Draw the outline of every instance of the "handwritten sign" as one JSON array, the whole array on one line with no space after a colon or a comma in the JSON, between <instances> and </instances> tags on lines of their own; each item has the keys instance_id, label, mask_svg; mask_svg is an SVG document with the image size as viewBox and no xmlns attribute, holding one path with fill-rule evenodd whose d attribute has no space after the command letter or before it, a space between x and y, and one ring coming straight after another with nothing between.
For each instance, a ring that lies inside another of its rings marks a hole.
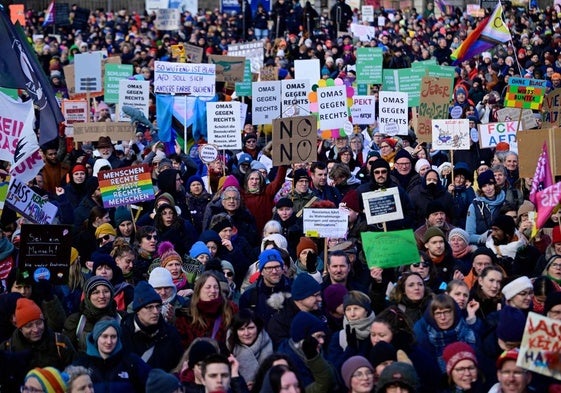
<instances>
[{"instance_id":1,"label":"handwritten sign","mask_svg":"<svg viewBox=\"0 0 561 393\"><path fill-rule=\"evenodd\" d=\"M382 77L383 55L382 48L372 48L360 47L357 49L356 72L357 78L357 83L374 84L382 83Z\"/></svg>"},{"instance_id":2,"label":"handwritten sign","mask_svg":"<svg viewBox=\"0 0 561 393\"><path fill-rule=\"evenodd\" d=\"M74 60L75 92L78 93L95 92L102 91L103 87L102 82L102 68L101 64L102 58L102 52L97 50L96 52L76 54Z\"/></svg>"},{"instance_id":3,"label":"handwritten sign","mask_svg":"<svg viewBox=\"0 0 561 393\"><path fill-rule=\"evenodd\" d=\"M353 104L351 107L352 124L356 124L360 125L367 124L369 125L375 123L375 108L376 96L366 95L354 95L352 99L353 99Z\"/></svg>"},{"instance_id":4,"label":"handwritten sign","mask_svg":"<svg viewBox=\"0 0 561 393\"><path fill-rule=\"evenodd\" d=\"M386 268L397 267L418 262L420 258L419 252L417 247L413 230L409 229L405 230L384 232L362 232L361 235L363 247L367 262L369 268L377 267L382 268Z\"/></svg>"},{"instance_id":5,"label":"handwritten sign","mask_svg":"<svg viewBox=\"0 0 561 393\"><path fill-rule=\"evenodd\" d=\"M228 45L228 56L238 56L248 58L251 62L251 69L252 73L258 73L263 66L263 42L259 41L243 44L232 44Z\"/></svg>"},{"instance_id":6,"label":"handwritten sign","mask_svg":"<svg viewBox=\"0 0 561 393\"><path fill-rule=\"evenodd\" d=\"M208 63L216 65L216 81L232 83L244 81L244 75L245 57L235 56L209 55Z\"/></svg>"},{"instance_id":7,"label":"handwritten sign","mask_svg":"<svg viewBox=\"0 0 561 393\"><path fill-rule=\"evenodd\" d=\"M184 50L188 59L189 59L191 63L202 63L203 57L203 48L193 45L184 43L183 46L184 46Z\"/></svg>"},{"instance_id":8,"label":"handwritten sign","mask_svg":"<svg viewBox=\"0 0 561 393\"><path fill-rule=\"evenodd\" d=\"M181 17L179 9L173 8L175 9L170 8L168 9L157 9L156 15L155 26L157 30L166 31L179 30L181 23Z\"/></svg>"},{"instance_id":9,"label":"handwritten sign","mask_svg":"<svg viewBox=\"0 0 561 393\"><path fill-rule=\"evenodd\" d=\"M186 94L190 95L207 97L215 95L215 76L216 68L214 64L171 63L171 62L155 61L155 72L154 85L155 93Z\"/></svg>"},{"instance_id":10,"label":"handwritten sign","mask_svg":"<svg viewBox=\"0 0 561 393\"><path fill-rule=\"evenodd\" d=\"M130 140L134 135L134 128L130 123L120 122L105 122L95 123L90 122L86 123L73 123L74 133L74 141L79 142L90 141L94 141L98 140L100 136L110 136L114 141L123 140Z\"/></svg>"},{"instance_id":11,"label":"handwritten sign","mask_svg":"<svg viewBox=\"0 0 561 393\"><path fill-rule=\"evenodd\" d=\"M254 82L252 85L252 119L253 125L271 124L274 119L279 117L281 113L281 86L279 81L268 81L266 82Z\"/></svg>"},{"instance_id":12,"label":"handwritten sign","mask_svg":"<svg viewBox=\"0 0 561 393\"><path fill-rule=\"evenodd\" d=\"M497 111L497 120L501 122L510 121L517 121L520 116L520 109L512 108L502 108ZM521 117L522 124L520 124L521 129L527 130L537 128L538 125L531 109L522 109L522 119Z\"/></svg>"},{"instance_id":13,"label":"handwritten sign","mask_svg":"<svg viewBox=\"0 0 561 393\"><path fill-rule=\"evenodd\" d=\"M133 72L133 66L129 64L109 64L111 63L105 65L104 93L104 101L107 103L117 103L119 98L119 82L120 80L129 78Z\"/></svg>"},{"instance_id":14,"label":"handwritten sign","mask_svg":"<svg viewBox=\"0 0 561 393\"><path fill-rule=\"evenodd\" d=\"M73 130L73 123L85 123L88 119L88 106L86 100L72 100L64 99L62 103L62 112L64 116L65 120L66 127L65 132L66 136L72 136L74 131Z\"/></svg>"},{"instance_id":15,"label":"handwritten sign","mask_svg":"<svg viewBox=\"0 0 561 393\"><path fill-rule=\"evenodd\" d=\"M485 148L494 148L498 143L503 142L509 143L511 151L518 152L516 135L518 127L518 121L513 122L504 122L481 124L479 125L480 139L480 147Z\"/></svg>"},{"instance_id":16,"label":"handwritten sign","mask_svg":"<svg viewBox=\"0 0 561 393\"><path fill-rule=\"evenodd\" d=\"M544 375L552 377L557 379L561 379L561 371L558 358L561 351L561 322L530 311L527 318L523 337L517 361L517 366ZM555 368L554 368L552 359L557 359Z\"/></svg>"},{"instance_id":17,"label":"handwritten sign","mask_svg":"<svg viewBox=\"0 0 561 393\"><path fill-rule=\"evenodd\" d=\"M561 88L554 90L550 92L545 96L542 109L543 115L543 128L559 126L561 123Z\"/></svg>"},{"instance_id":18,"label":"handwritten sign","mask_svg":"<svg viewBox=\"0 0 561 393\"><path fill-rule=\"evenodd\" d=\"M416 135L418 136L420 142L432 142L432 119L444 119L448 117L448 110L452 92L450 88L451 80L448 79L426 76L422 78L420 99L418 111Z\"/></svg>"},{"instance_id":19,"label":"handwritten sign","mask_svg":"<svg viewBox=\"0 0 561 393\"><path fill-rule=\"evenodd\" d=\"M509 107L529 109L536 110L540 110L542 105L547 85L545 80L522 78L516 78L512 77L509 78L507 90L505 97L504 106Z\"/></svg>"},{"instance_id":20,"label":"handwritten sign","mask_svg":"<svg viewBox=\"0 0 561 393\"><path fill-rule=\"evenodd\" d=\"M437 149L448 150L469 150L470 146L470 138L469 119L432 119L432 139L433 147Z\"/></svg>"},{"instance_id":21,"label":"handwritten sign","mask_svg":"<svg viewBox=\"0 0 561 393\"><path fill-rule=\"evenodd\" d=\"M25 102L21 102L21 100L15 100L0 92L0 116L1 120L0 133L0 159L12 163L17 150L18 141L25 127L32 127L34 122L34 117L33 102L29 100Z\"/></svg>"},{"instance_id":22,"label":"handwritten sign","mask_svg":"<svg viewBox=\"0 0 561 393\"><path fill-rule=\"evenodd\" d=\"M100 189L104 207L108 208L112 207L123 206L154 199L154 190L151 179L150 166L143 164L138 166L128 167L104 171L100 171L98 175Z\"/></svg>"},{"instance_id":23,"label":"handwritten sign","mask_svg":"<svg viewBox=\"0 0 561 393\"><path fill-rule=\"evenodd\" d=\"M240 102L234 101L229 102L207 102L207 125L208 143L215 144L221 149L242 149L241 130L241 118Z\"/></svg>"},{"instance_id":24,"label":"handwritten sign","mask_svg":"<svg viewBox=\"0 0 561 393\"><path fill-rule=\"evenodd\" d=\"M35 281L46 280L56 285L64 285L68 283L68 274L70 262L71 242L71 227L64 225L41 225L23 224L21 228L19 262L22 271L31 275Z\"/></svg>"},{"instance_id":25,"label":"handwritten sign","mask_svg":"<svg viewBox=\"0 0 561 393\"><path fill-rule=\"evenodd\" d=\"M408 135L408 93L397 92L379 91L379 106L378 120L380 131L388 135ZM389 132L391 128L393 132Z\"/></svg>"},{"instance_id":26,"label":"handwritten sign","mask_svg":"<svg viewBox=\"0 0 561 393\"><path fill-rule=\"evenodd\" d=\"M53 204L44 199L25 184L12 177L5 202L8 206L20 213L20 214L34 223L43 224L51 224L55 218L58 208Z\"/></svg>"},{"instance_id":27,"label":"handwritten sign","mask_svg":"<svg viewBox=\"0 0 561 393\"><path fill-rule=\"evenodd\" d=\"M313 162L317 160L317 151L316 147L317 133L317 121L315 116L297 116L273 120L273 146L276 146L272 151L273 166L286 165L293 163L304 162Z\"/></svg>"},{"instance_id":28,"label":"handwritten sign","mask_svg":"<svg viewBox=\"0 0 561 393\"><path fill-rule=\"evenodd\" d=\"M343 238L346 236L348 229L348 214L345 210L335 209L313 208L305 208L303 211L303 229L305 236L311 237L332 238Z\"/></svg>"},{"instance_id":29,"label":"handwritten sign","mask_svg":"<svg viewBox=\"0 0 561 393\"><path fill-rule=\"evenodd\" d=\"M120 81L119 86L119 121L130 121L130 117L121 110L125 106L133 107L140 110L147 119L149 116L149 105L150 83L149 81L142 81L125 79Z\"/></svg>"},{"instance_id":30,"label":"handwritten sign","mask_svg":"<svg viewBox=\"0 0 561 393\"><path fill-rule=\"evenodd\" d=\"M310 114L309 107L308 93L310 90L310 85L309 81L305 79L297 80L281 80L282 102L281 100L282 108L282 113L287 113L288 108L292 108L290 115L293 116L305 116Z\"/></svg>"},{"instance_id":31,"label":"handwritten sign","mask_svg":"<svg viewBox=\"0 0 561 393\"><path fill-rule=\"evenodd\" d=\"M364 210L368 224L371 225L384 222L404 219L401 203L399 196L399 192L397 187L393 187L382 191L376 191L363 193L362 195Z\"/></svg>"},{"instance_id":32,"label":"handwritten sign","mask_svg":"<svg viewBox=\"0 0 561 393\"><path fill-rule=\"evenodd\" d=\"M318 109L319 123L320 129L325 130L344 128L348 120L347 98L346 91L346 86L330 86L332 87L317 88Z\"/></svg>"}]
</instances>

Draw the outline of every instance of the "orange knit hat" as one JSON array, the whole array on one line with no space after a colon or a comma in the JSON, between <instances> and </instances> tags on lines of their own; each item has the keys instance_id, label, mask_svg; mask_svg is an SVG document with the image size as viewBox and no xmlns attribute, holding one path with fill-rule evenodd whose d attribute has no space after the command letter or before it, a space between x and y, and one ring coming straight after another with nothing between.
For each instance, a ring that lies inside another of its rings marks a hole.
<instances>
[{"instance_id":1,"label":"orange knit hat","mask_svg":"<svg viewBox=\"0 0 561 393\"><path fill-rule=\"evenodd\" d=\"M18 329L24 326L30 322L40 319L43 319L43 314L41 310L37 304L31 300L26 298L18 298L16 305L15 315L16 321L16 326Z\"/></svg>"}]
</instances>

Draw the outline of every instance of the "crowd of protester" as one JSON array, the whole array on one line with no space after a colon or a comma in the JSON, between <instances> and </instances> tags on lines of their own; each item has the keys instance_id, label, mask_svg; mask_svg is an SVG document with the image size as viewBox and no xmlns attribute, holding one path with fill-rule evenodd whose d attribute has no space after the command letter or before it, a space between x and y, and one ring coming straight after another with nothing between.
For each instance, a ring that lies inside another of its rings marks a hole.
<instances>
[{"instance_id":1,"label":"crowd of protester","mask_svg":"<svg viewBox=\"0 0 561 393\"><path fill-rule=\"evenodd\" d=\"M18 265L21 225L29 222L5 207L0 224L0 275L4 292L0 296L0 392L50 392L318 392L543 392L560 390L561 382L516 366L528 312L561 320L561 229L556 209L544 229L531 236L535 207L529 200L531 179L520 178L518 154L505 142L484 150L473 139L469 151L457 151L452 163L448 153L417 142L413 127L407 136L385 136L374 124L348 136L318 141L318 160L273 167L271 139L254 128L249 114L241 151L226 152L207 165L199 159L196 147L186 152L177 143L172 153L139 125L132 141L114 141L107 135L89 143L68 144L62 127L59 138L41 146L45 166L29 186L60 208L56 223L71 225L73 236L67 285L52 285ZM451 65L450 55L480 20L457 8L454 15L441 16L430 2L420 14L414 9L376 10L375 37L362 43L336 31L350 31L350 23L363 23L360 13L339 0L330 11L319 13L308 3L277 0L268 14L260 5L255 13L225 15L216 9L182 14L182 28L174 32L157 32L153 15L95 10L83 26L73 26L74 4L69 27L57 27L56 37L40 26L45 15L27 10L25 27L59 97L68 98L63 69L80 52L102 50L133 66L138 79L153 80L154 60L173 61L170 45L185 42L204 48L204 55L228 53L228 44L263 39L265 63L281 66L280 77L291 78L295 59L320 58L322 78L353 78L357 46L382 46L385 68L409 67L412 62L435 58L439 64ZM543 10L505 7L504 18L514 40L457 66L453 105L460 106L471 127L495 121L510 75L546 79L550 90L561 87L561 11L557 5ZM127 206L104 209L97 172L143 163L151 167L155 198L134 210ZM413 229L420 257L398 268L369 267L361 236L366 231ZM303 208L338 208L349 217L347 237L322 239L304 236ZM397 187L404 218L369 226L365 218L362 193ZM98 99L91 120L112 121L114 109ZM233 93L219 84L223 97Z\"/></svg>"}]
</instances>

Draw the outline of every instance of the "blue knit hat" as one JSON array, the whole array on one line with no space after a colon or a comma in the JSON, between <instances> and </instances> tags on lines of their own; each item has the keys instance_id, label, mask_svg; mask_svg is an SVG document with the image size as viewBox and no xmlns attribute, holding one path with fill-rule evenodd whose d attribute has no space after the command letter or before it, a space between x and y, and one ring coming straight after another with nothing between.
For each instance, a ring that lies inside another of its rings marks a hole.
<instances>
[{"instance_id":1,"label":"blue knit hat","mask_svg":"<svg viewBox=\"0 0 561 393\"><path fill-rule=\"evenodd\" d=\"M319 332L326 332L327 328L326 324L312 314L308 312L301 311L296 314L291 324L290 333L291 338L294 342L298 342L310 336L314 333Z\"/></svg>"},{"instance_id":2,"label":"blue knit hat","mask_svg":"<svg viewBox=\"0 0 561 393\"><path fill-rule=\"evenodd\" d=\"M163 370L155 368L151 370L148 376L146 383L146 393L169 393L177 391L177 389L181 387L179 380L172 374L167 373Z\"/></svg>"},{"instance_id":3,"label":"blue knit hat","mask_svg":"<svg viewBox=\"0 0 561 393\"><path fill-rule=\"evenodd\" d=\"M187 189L188 191L190 187L193 182L199 182L203 187L204 189L204 184L203 180L200 176L196 175L192 175L194 176L189 177L187 181Z\"/></svg>"},{"instance_id":4,"label":"blue knit hat","mask_svg":"<svg viewBox=\"0 0 561 393\"><path fill-rule=\"evenodd\" d=\"M481 188L487 184L491 184L495 185L496 183L495 176L494 178L494 174L491 170L487 170L478 175L477 181L479 188Z\"/></svg>"},{"instance_id":5,"label":"blue knit hat","mask_svg":"<svg viewBox=\"0 0 561 393\"><path fill-rule=\"evenodd\" d=\"M258 270L261 272L266 264L269 262L279 262L281 265L281 267L285 266L283 261L282 256L278 250L274 249L267 249L269 250L264 250L259 256Z\"/></svg>"},{"instance_id":6,"label":"blue knit hat","mask_svg":"<svg viewBox=\"0 0 561 393\"><path fill-rule=\"evenodd\" d=\"M115 328L116 332L119 337L121 336L121 330L119 322L115 319L111 318L112 319L106 318L108 319L102 319L96 323L91 333L94 342L98 342L97 341L101 335L107 328L111 327Z\"/></svg>"},{"instance_id":7,"label":"blue knit hat","mask_svg":"<svg viewBox=\"0 0 561 393\"><path fill-rule=\"evenodd\" d=\"M149 283L145 281L140 281L136 286L134 290L133 310L136 312L142 308L149 304L156 303L161 304L162 301L159 295Z\"/></svg>"},{"instance_id":8,"label":"blue knit hat","mask_svg":"<svg viewBox=\"0 0 561 393\"><path fill-rule=\"evenodd\" d=\"M116 210L114 216L115 225L118 227L120 224L126 221L132 221L132 215L130 211L124 206L118 206Z\"/></svg>"},{"instance_id":9,"label":"blue knit hat","mask_svg":"<svg viewBox=\"0 0 561 393\"><path fill-rule=\"evenodd\" d=\"M193 245L190 250L190 257L194 259L195 259L200 255L205 254L209 256L210 258L210 252L206 244L201 241L196 241Z\"/></svg>"},{"instance_id":10,"label":"blue knit hat","mask_svg":"<svg viewBox=\"0 0 561 393\"><path fill-rule=\"evenodd\" d=\"M294 279L291 290L292 300L301 300L313 295L321 291L320 284L310 275L306 273L301 273Z\"/></svg>"}]
</instances>

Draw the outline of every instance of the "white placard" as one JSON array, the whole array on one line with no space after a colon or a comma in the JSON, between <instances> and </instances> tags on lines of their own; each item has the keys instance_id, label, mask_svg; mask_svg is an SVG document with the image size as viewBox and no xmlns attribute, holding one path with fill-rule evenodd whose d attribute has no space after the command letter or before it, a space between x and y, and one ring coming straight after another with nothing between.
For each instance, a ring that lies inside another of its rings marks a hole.
<instances>
[{"instance_id":1,"label":"white placard","mask_svg":"<svg viewBox=\"0 0 561 393\"><path fill-rule=\"evenodd\" d=\"M256 82L252 83L252 125L271 124L273 119L280 117L281 113L281 86L280 81L267 81L263 82Z\"/></svg>"},{"instance_id":2,"label":"white placard","mask_svg":"<svg viewBox=\"0 0 561 393\"><path fill-rule=\"evenodd\" d=\"M76 54L74 58L75 91L77 93L96 92L100 92L103 90L102 81L102 52L96 50L96 52Z\"/></svg>"},{"instance_id":3,"label":"white placard","mask_svg":"<svg viewBox=\"0 0 561 393\"><path fill-rule=\"evenodd\" d=\"M215 161L218 157L218 150L216 146L209 144L199 145L199 157L203 163L208 164Z\"/></svg>"},{"instance_id":4,"label":"white placard","mask_svg":"<svg viewBox=\"0 0 561 393\"><path fill-rule=\"evenodd\" d=\"M168 7L169 0L145 0L145 8L149 15L152 11L156 11L159 9L169 8Z\"/></svg>"},{"instance_id":5,"label":"white placard","mask_svg":"<svg viewBox=\"0 0 561 393\"><path fill-rule=\"evenodd\" d=\"M240 102L240 130L244 130L243 129L245 125L247 114L248 105L246 103L242 102Z\"/></svg>"},{"instance_id":6,"label":"white placard","mask_svg":"<svg viewBox=\"0 0 561 393\"><path fill-rule=\"evenodd\" d=\"M376 96L371 95L369 96L358 96L354 95L353 98L353 104L351 108L352 124L358 125L362 125L366 124L369 125L375 123L375 108Z\"/></svg>"},{"instance_id":7,"label":"white placard","mask_svg":"<svg viewBox=\"0 0 561 393\"><path fill-rule=\"evenodd\" d=\"M379 223L403 219L404 218L399 194L399 190L396 186L382 191L376 191L364 193L362 195L364 210L368 224L371 225Z\"/></svg>"},{"instance_id":8,"label":"white placard","mask_svg":"<svg viewBox=\"0 0 561 393\"><path fill-rule=\"evenodd\" d=\"M304 79L309 81L310 85L316 84L321 78L321 74L320 63L319 59L309 59L305 60L294 60L295 79L300 80Z\"/></svg>"},{"instance_id":9,"label":"white placard","mask_svg":"<svg viewBox=\"0 0 561 393\"><path fill-rule=\"evenodd\" d=\"M481 148L495 148L499 142L504 142L508 143L510 147L510 151L518 152L517 141L516 137L518 126L518 121L513 121L509 122L502 122L482 124L479 125L480 138L479 139Z\"/></svg>"},{"instance_id":10,"label":"white placard","mask_svg":"<svg viewBox=\"0 0 561 393\"><path fill-rule=\"evenodd\" d=\"M55 218L58 208L53 204L44 199L25 184L16 179L12 178L10 182L8 191L5 203L34 223L41 224L51 224Z\"/></svg>"},{"instance_id":11,"label":"white placard","mask_svg":"<svg viewBox=\"0 0 561 393\"><path fill-rule=\"evenodd\" d=\"M136 108L143 112L144 116L148 119L149 115L149 103L150 81L142 81L125 79L119 81L119 97L118 106L120 107L118 121L130 121L130 117L122 111L123 106L128 106Z\"/></svg>"},{"instance_id":12,"label":"white placard","mask_svg":"<svg viewBox=\"0 0 561 393\"><path fill-rule=\"evenodd\" d=\"M320 130L326 130L343 128L348 121L347 99L346 92L346 86L330 86L332 87L318 88L317 90L318 104L318 111Z\"/></svg>"},{"instance_id":13,"label":"white placard","mask_svg":"<svg viewBox=\"0 0 561 393\"><path fill-rule=\"evenodd\" d=\"M445 150L469 150L470 146L470 138L469 119L432 119L432 146L434 149Z\"/></svg>"},{"instance_id":14,"label":"white placard","mask_svg":"<svg viewBox=\"0 0 561 393\"><path fill-rule=\"evenodd\" d=\"M228 51L227 55L232 56L242 56L250 60L251 64L251 73L259 73L263 65L263 43L264 42L260 41L253 42L244 44L232 44L228 45Z\"/></svg>"},{"instance_id":15,"label":"white placard","mask_svg":"<svg viewBox=\"0 0 561 393\"><path fill-rule=\"evenodd\" d=\"M207 127L208 143L217 145L219 149L242 149L242 144L240 122L240 103L237 101L231 101L229 102L207 102L206 106L207 110Z\"/></svg>"},{"instance_id":16,"label":"white placard","mask_svg":"<svg viewBox=\"0 0 561 393\"><path fill-rule=\"evenodd\" d=\"M179 9L157 9L156 15L155 26L157 30L165 31L178 30L181 24L181 17Z\"/></svg>"},{"instance_id":17,"label":"white placard","mask_svg":"<svg viewBox=\"0 0 561 393\"><path fill-rule=\"evenodd\" d=\"M363 5L362 8L362 19L363 21L372 22L374 21L374 7L371 5Z\"/></svg>"},{"instance_id":18,"label":"white placard","mask_svg":"<svg viewBox=\"0 0 561 393\"><path fill-rule=\"evenodd\" d=\"M215 95L215 64L209 64L175 63L169 62L156 61L155 66L154 89L155 93L163 93L188 94L193 96L210 97Z\"/></svg>"},{"instance_id":19,"label":"white placard","mask_svg":"<svg viewBox=\"0 0 561 393\"><path fill-rule=\"evenodd\" d=\"M310 114L309 105L308 94L310 90L310 82L306 79L302 79L298 80L294 79L294 80L281 80L282 100L282 113L286 115L289 108L292 108L291 116L305 116Z\"/></svg>"},{"instance_id":20,"label":"white placard","mask_svg":"<svg viewBox=\"0 0 561 393\"><path fill-rule=\"evenodd\" d=\"M375 27L366 25L362 25L353 23L351 25L351 30L353 34L353 36L358 38L360 41L364 42L368 42L375 38L376 38L376 32Z\"/></svg>"},{"instance_id":21,"label":"white placard","mask_svg":"<svg viewBox=\"0 0 561 393\"><path fill-rule=\"evenodd\" d=\"M380 131L389 135L396 135L392 133L388 134L389 130L395 130L397 125L397 135L408 135L408 93L385 91L379 91L379 108L378 119ZM386 130L386 126L390 126L388 130Z\"/></svg>"},{"instance_id":22,"label":"white placard","mask_svg":"<svg viewBox=\"0 0 561 393\"><path fill-rule=\"evenodd\" d=\"M25 102L21 102L21 100L15 100L0 91L0 159L8 162L12 162L16 153L18 141L25 127L29 127L33 128L34 118L33 101L29 100Z\"/></svg>"},{"instance_id":23,"label":"white placard","mask_svg":"<svg viewBox=\"0 0 561 393\"><path fill-rule=\"evenodd\" d=\"M303 229L305 236L311 237L332 238L345 238L348 230L348 212L343 209L310 208L309 208L303 208Z\"/></svg>"},{"instance_id":24,"label":"white placard","mask_svg":"<svg viewBox=\"0 0 561 393\"><path fill-rule=\"evenodd\" d=\"M497 120L501 122L508 121L513 121L517 120L520 116L520 109L516 108L502 108L497 111ZM532 129L538 126L532 110L530 109L522 109L522 120L521 129L526 130Z\"/></svg>"}]
</instances>

